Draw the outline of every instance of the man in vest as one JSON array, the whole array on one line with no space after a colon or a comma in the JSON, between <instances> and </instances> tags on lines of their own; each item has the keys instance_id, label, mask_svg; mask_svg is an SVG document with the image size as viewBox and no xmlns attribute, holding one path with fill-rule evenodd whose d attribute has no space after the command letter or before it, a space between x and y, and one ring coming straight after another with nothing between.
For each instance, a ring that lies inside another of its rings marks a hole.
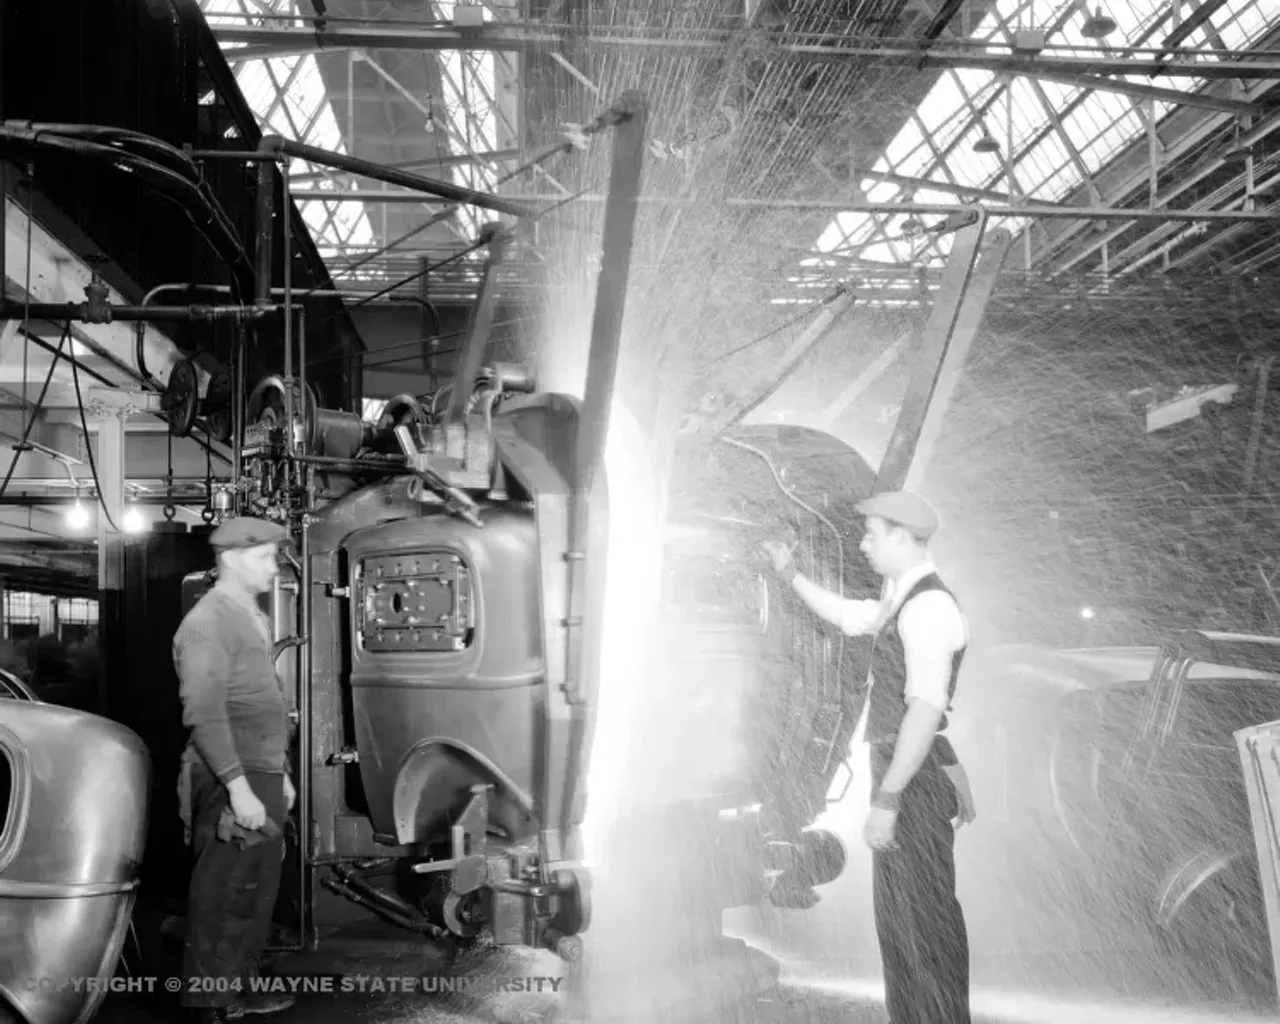
<instances>
[{"instance_id":1,"label":"man in vest","mask_svg":"<svg viewBox=\"0 0 1280 1024\"><path fill-rule=\"evenodd\" d=\"M251 979L268 938L281 875L282 827L297 795L288 774L287 753L290 737L288 712L273 662L270 624L257 603L276 575L278 546L289 539L284 527L262 519L242 516L225 521L209 537L218 561L218 581L187 614L172 640L185 724L191 732L179 781L179 806L194 854L180 1000L194 1023L211 1024L289 1009L294 999L284 994L255 991Z\"/></svg>"},{"instance_id":2,"label":"man in vest","mask_svg":"<svg viewBox=\"0 0 1280 1024\"><path fill-rule=\"evenodd\" d=\"M772 541L765 546L776 568L813 612L849 635L873 635L866 731L871 750L872 798L863 837L873 851L874 912L885 977L886 1005L892 1024L969 1024L969 955L966 923L955 892L954 819L958 815L957 793L947 774L949 745L941 736L968 640L968 625L952 594L938 577L927 544L938 528L938 514L922 498L904 491L877 494L857 506L867 520L860 550L886 583L882 600L850 600L815 585L799 573L786 546Z\"/></svg>"}]
</instances>

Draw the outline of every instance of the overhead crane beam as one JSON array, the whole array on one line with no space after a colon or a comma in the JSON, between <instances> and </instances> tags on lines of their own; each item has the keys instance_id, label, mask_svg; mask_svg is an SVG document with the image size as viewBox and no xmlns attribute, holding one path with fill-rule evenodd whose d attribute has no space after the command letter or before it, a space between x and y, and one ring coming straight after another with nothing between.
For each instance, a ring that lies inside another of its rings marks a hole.
<instances>
[{"instance_id":1,"label":"overhead crane beam","mask_svg":"<svg viewBox=\"0 0 1280 1024\"><path fill-rule=\"evenodd\" d=\"M1232 54L1229 60L1213 50L1180 50L1175 59L1159 59L1159 49L1144 55L1117 56L1115 50L1098 47L1072 47L1067 51L1085 56L1021 56L1010 45L986 43L981 46L936 43L923 53L919 39L857 41L845 37L837 44L817 40L815 35L780 34L770 42L777 59L816 62L858 59L916 67L984 70L999 74L1035 76L1039 74L1093 76L1118 91L1126 85L1099 76L1153 75L1230 80L1280 78L1280 60L1272 56L1250 58L1245 54ZM347 48L402 49L423 51L484 50L499 52L529 52L559 47L563 38L546 26L511 22L489 23L477 30L430 26L410 27L240 27L219 22L211 27L220 42L241 44L230 56L235 62L330 52ZM608 32L590 31L583 38L592 45L606 48L662 50L673 54L720 53L732 39L732 33L715 32L684 35L657 31ZM1260 112L1255 105L1214 97L1179 94L1181 103L1211 102L1218 108L1228 104L1235 113ZM1137 95L1150 95L1149 86Z\"/></svg>"}]
</instances>

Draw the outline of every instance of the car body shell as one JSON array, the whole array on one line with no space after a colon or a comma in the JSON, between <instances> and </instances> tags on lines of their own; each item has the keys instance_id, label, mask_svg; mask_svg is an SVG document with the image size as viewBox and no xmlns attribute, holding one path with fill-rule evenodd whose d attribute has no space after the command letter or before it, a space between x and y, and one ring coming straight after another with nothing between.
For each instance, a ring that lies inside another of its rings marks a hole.
<instances>
[{"instance_id":1,"label":"car body shell","mask_svg":"<svg viewBox=\"0 0 1280 1024\"><path fill-rule=\"evenodd\" d=\"M150 763L143 741L126 727L96 715L30 699L30 690L6 677L0 707L0 750L9 774L8 805L0 835L0 917L5 923L0 940L0 1003L29 1024L83 1024L95 1015L118 963L134 905L146 835Z\"/></svg>"}]
</instances>

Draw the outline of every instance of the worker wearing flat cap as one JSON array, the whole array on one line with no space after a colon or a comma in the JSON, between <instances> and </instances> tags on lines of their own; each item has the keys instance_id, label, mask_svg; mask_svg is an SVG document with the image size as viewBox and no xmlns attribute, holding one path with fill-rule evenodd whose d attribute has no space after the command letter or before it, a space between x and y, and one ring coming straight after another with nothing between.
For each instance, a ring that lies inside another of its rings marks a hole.
<instances>
[{"instance_id":1,"label":"worker wearing flat cap","mask_svg":"<svg viewBox=\"0 0 1280 1024\"><path fill-rule=\"evenodd\" d=\"M942 734L968 641L968 625L952 593L939 578L928 548L940 519L928 502L910 492L878 493L857 506L866 520L860 550L885 583L881 600L851 600L821 588L797 572L787 545L773 541L764 545L774 565L813 612L849 635L873 635L865 735L871 750L872 798L863 836L873 851L874 912L885 977L886 1005L892 1024L966 1024L970 1021L968 932L955 889L954 820L969 820L947 770L957 765L949 743Z\"/></svg>"},{"instance_id":2,"label":"worker wearing flat cap","mask_svg":"<svg viewBox=\"0 0 1280 1024\"><path fill-rule=\"evenodd\" d=\"M289 537L284 527L259 518L241 517L226 520L209 537L217 559L217 581L184 618L173 640L173 655L180 686L184 725L190 730L179 783L179 801L193 855L181 1000L192 1020L206 1024L288 1009L292 998L252 991L251 979L268 938L280 881L283 825L296 797L286 764L291 723L275 667L270 623L257 604L276 576L278 549Z\"/></svg>"}]
</instances>

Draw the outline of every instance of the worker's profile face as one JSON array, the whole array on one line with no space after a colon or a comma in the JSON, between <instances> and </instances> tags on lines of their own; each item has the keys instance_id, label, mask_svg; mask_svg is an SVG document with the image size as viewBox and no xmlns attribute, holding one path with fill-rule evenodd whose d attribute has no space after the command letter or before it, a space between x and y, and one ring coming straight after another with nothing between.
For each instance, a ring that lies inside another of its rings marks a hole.
<instances>
[{"instance_id":1,"label":"worker's profile face","mask_svg":"<svg viewBox=\"0 0 1280 1024\"><path fill-rule=\"evenodd\" d=\"M893 530L885 520L875 516L870 516L866 519L864 532L860 545L860 549L867 561L876 572L883 575L892 570L894 549Z\"/></svg>"},{"instance_id":2,"label":"worker's profile face","mask_svg":"<svg viewBox=\"0 0 1280 1024\"><path fill-rule=\"evenodd\" d=\"M274 542L238 550L227 553L227 562L238 581L250 592L256 594L267 591L278 570L278 547Z\"/></svg>"}]
</instances>

